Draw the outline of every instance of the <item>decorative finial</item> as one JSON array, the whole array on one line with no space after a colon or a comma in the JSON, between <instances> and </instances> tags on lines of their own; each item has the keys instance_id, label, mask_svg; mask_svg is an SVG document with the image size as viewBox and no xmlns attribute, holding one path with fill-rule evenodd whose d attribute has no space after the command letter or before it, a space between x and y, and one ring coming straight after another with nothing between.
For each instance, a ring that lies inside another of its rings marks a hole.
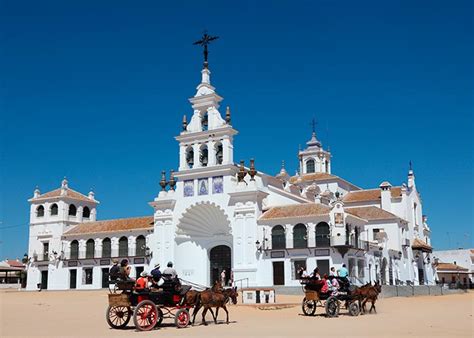
<instances>
[{"instance_id":1,"label":"decorative finial","mask_svg":"<svg viewBox=\"0 0 474 338\"><path fill-rule=\"evenodd\" d=\"M284 171L285 167L285 162L286 161L282 160L281 169L283 169Z\"/></svg>"},{"instance_id":2,"label":"decorative finial","mask_svg":"<svg viewBox=\"0 0 474 338\"><path fill-rule=\"evenodd\" d=\"M68 188L68 181L67 179L65 175L61 183L61 187L64 188Z\"/></svg>"},{"instance_id":3,"label":"decorative finial","mask_svg":"<svg viewBox=\"0 0 474 338\"><path fill-rule=\"evenodd\" d=\"M243 182L246 175L247 174L244 166L244 162L242 159L240 162L240 166L238 174L237 173L238 182Z\"/></svg>"},{"instance_id":4,"label":"decorative finial","mask_svg":"<svg viewBox=\"0 0 474 338\"><path fill-rule=\"evenodd\" d=\"M186 131L187 127L187 117L185 113L183 116L182 127L183 131Z\"/></svg>"},{"instance_id":5,"label":"decorative finial","mask_svg":"<svg viewBox=\"0 0 474 338\"><path fill-rule=\"evenodd\" d=\"M34 198L35 198L39 197L41 193L40 194L40 190L38 186L38 184L35 188L34 193Z\"/></svg>"},{"instance_id":6,"label":"decorative finial","mask_svg":"<svg viewBox=\"0 0 474 338\"><path fill-rule=\"evenodd\" d=\"M315 130L317 123L316 118L315 120L314 116L311 122L312 129L312 133L315 134Z\"/></svg>"},{"instance_id":7,"label":"decorative finial","mask_svg":"<svg viewBox=\"0 0 474 338\"><path fill-rule=\"evenodd\" d=\"M92 200L96 199L95 198L95 194L92 187L91 187L89 192L88 194L88 198Z\"/></svg>"},{"instance_id":8,"label":"decorative finial","mask_svg":"<svg viewBox=\"0 0 474 338\"><path fill-rule=\"evenodd\" d=\"M409 170L412 171L413 170L412 166L412 162L410 159L409 164Z\"/></svg>"},{"instance_id":9,"label":"decorative finial","mask_svg":"<svg viewBox=\"0 0 474 338\"><path fill-rule=\"evenodd\" d=\"M230 124L231 122L231 115L230 108L231 107L227 106L226 111L225 120L227 124Z\"/></svg>"},{"instance_id":10,"label":"decorative finial","mask_svg":"<svg viewBox=\"0 0 474 338\"><path fill-rule=\"evenodd\" d=\"M257 172L255 168L255 161L252 157L252 159L250 159L250 168L249 172L248 172L251 178L250 181L255 181L254 177L256 176Z\"/></svg>"},{"instance_id":11,"label":"decorative finial","mask_svg":"<svg viewBox=\"0 0 474 338\"><path fill-rule=\"evenodd\" d=\"M174 171L172 168L170 171L170 178L169 183L170 189L174 191L175 190L176 182L176 181L174 177Z\"/></svg>"},{"instance_id":12,"label":"decorative finial","mask_svg":"<svg viewBox=\"0 0 474 338\"><path fill-rule=\"evenodd\" d=\"M166 187L168 183L166 180L166 173L163 169L162 174L162 175L160 183L159 183L162 189L162 191L166 191Z\"/></svg>"},{"instance_id":13,"label":"decorative finial","mask_svg":"<svg viewBox=\"0 0 474 338\"><path fill-rule=\"evenodd\" d=\"M208 68L208 46L210 43L210 42L219 38L218 36L214 36L214 37L207 34L207 31L204 31L204 33L201 39L193 43L193 45L199 45L204 47L204 52L203 50L204 56L204 68Z\"/></svg>"}]
</instances>

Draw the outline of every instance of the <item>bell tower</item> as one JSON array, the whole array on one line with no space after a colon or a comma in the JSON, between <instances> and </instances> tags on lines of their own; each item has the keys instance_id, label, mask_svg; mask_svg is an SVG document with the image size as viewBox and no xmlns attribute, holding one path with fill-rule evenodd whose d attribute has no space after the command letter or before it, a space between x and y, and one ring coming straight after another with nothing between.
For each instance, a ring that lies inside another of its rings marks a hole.
<instances>
[{"instance_id":1,"label":"bell tower","mask_svg":"<svg viewBox=\"0 0 474 338\"><path fill-rule=\"evenodd\" d=\"M307 142L307 146L304 150L300 150L298 154L300 171L300 174L323 173L331 174L331 156L330 152L323 149L321 142L317 138L315 129L316 123L313 118L312 125L312 134L311 139Z\"/></svg>"},{"instance_id":2,"label":"bell tower","mask_svg":"<svg viewBox=\"0 0 474 338\"><path fill-rule=\"evenodd\" d=\"M238 132L231 127L231 114L229 106L226 110L225 118L224 119L219 111L220 102L224 99L216 93L215 88L211 85L210 74L207 58L208 54L207 47L210 41L217 39L217 37L211 37L206 33L201 40L194 43L204 46L204 55L205 59L203 67L201 71L201 83L197 86L195 95L189 99L193 112L190 122L188 124L186 114L183 118L182 131L176 138L180 145L179 168L179 172L209 167L213 167L223 165L233 165L233 137Z\"/></svg>"}]
</instances>

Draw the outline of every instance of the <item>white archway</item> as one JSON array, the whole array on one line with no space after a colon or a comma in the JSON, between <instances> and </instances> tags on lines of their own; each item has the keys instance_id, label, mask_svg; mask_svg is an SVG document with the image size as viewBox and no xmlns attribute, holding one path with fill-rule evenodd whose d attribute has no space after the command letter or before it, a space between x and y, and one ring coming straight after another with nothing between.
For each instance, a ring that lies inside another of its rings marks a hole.
<instances>
[{"instance_id":1,"label":"white archway","mask_svg":"<svg viewBox=\"0 0 474 338\"><path fill-rule=\"evenodd\" d=\"M186 209L178 223L176 232L178 236L191 238L210 238L218 236L226 236L231 235L231 225L229 220L223 209L211 202L200 202Z\"/></svg>"}]
</instances>

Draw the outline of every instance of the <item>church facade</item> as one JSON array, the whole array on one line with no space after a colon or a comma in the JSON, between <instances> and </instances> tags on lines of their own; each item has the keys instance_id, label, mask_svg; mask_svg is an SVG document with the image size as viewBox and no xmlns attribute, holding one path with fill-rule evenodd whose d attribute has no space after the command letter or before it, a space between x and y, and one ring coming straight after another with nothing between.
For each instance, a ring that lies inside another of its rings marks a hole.
<instances>
[{"instance_id":1,"label":"church facade","mask_svg":"<svg viewBox=\"0 0 474 338\"><path fill-rule=\"evenodd\" d=\"M324 149L314 130L306 148L299 151L299 172L294 176L289 176L284 167L274 176L257 170L254 161L234 163L233 141L237 134L232 125L230 108L222 115L219 109L222 99L211 84L207 61L201 72L201 81L194 96L190 100L193 113L189 122L183 117L183 131L175 137L179 147L178 171L168 174L162 172L161 190L149 204L153 212L147 217L96 221L98 203L93 192L85 195L70 188L67 179L63 180L60 188L43 194L37 188L31 198L27 288L33 290L40 286L49 289L94 289L107 287L108 271L113 259L127 258L133 267L132 277L144 270L149 271L159 262L163 268L169 260L173 262L181 279L208 286L225 271L227 282L240 286L299 285L296 272L302 267L309 271L318 267L322 273L329 273L330 267L340 268L344 263L348 267L352 283L359 284L378 280L385 284L434 284L434 272L431 257L430 230L422 211L422 204L412 168L408 172L407 182L395 187L386 181L372 189L363 189L331 172L332 154Z\"/></svg>"}]
</instances>

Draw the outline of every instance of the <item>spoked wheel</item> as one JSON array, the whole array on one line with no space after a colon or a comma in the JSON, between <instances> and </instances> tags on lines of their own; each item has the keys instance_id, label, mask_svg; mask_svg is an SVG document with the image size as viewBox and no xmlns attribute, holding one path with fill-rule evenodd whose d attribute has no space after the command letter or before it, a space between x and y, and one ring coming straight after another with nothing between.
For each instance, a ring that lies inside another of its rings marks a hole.
<instances>
[{"instance_id":1,"label":"spoked wheel","mask_svg":"<svg viewBox=\"0 0 474 338\"><path fill-rule=\"evenodd\" d=\"M153 302L148 300L144 300L137 305L134 311L133 318L136 329L143 331L148 331L154 328L158 321L159 314L157 308Z\"/></svg>"},{"instance_id":2,"label":"spoked wheel","mask_svg":"<svg viewBox=\"0 0 474 338\"><path fill-rule=\"evenodd\" d=\"M187 309L180 309L176 312L175 317L175 324L177 328L183 328L187 327L190 321L190 315Z\"/></svg>"},{"instance_id":3,"label":"spoked wheel","mask_svg":"<svg viewBox=\"0 0 474 338\"><path fill-rule=\"evenodd\" d=\"M113 306L109 305L107 309L106 314L106 318L107 322L111 328L118 329L122 329L126 327L130 320L132 312L130 307L118 306Z\"/></svg>"},{"instance_id":4,"label":"spoked wheel","mask_svg":"<svg viewBox=\"0 0 474 338\"><path fill-rule=\"evenodd\" d=\"M304 298L302 304L302 309L303 313L307 316L311 316L315 314L316 308L316 302L313 300L306 300L306 298Z\"/></svg>"},{"instance_id":5,"label":"spoked wheel","mask_svg":"<svg viewBox=\"0 0 474 338\"><path fill-rule=\"evenodd\" d=\"M331 296L326 301L325 305L326 315L329 317L337 317L339 313L339 306L340 308L339 302L335 297Z\"/></svg>"},{"instance_id":6,"label":"spoked wheel","mask_svg":"<svg viewBox=\"0 0 474 338\"><path fill-rule=\"evenodd\" d=\"M360 314L360 310L359 306L357 302L353 302L349 304L349 314L352 316L358 316Z\"/></svg>"}]
</instances>

